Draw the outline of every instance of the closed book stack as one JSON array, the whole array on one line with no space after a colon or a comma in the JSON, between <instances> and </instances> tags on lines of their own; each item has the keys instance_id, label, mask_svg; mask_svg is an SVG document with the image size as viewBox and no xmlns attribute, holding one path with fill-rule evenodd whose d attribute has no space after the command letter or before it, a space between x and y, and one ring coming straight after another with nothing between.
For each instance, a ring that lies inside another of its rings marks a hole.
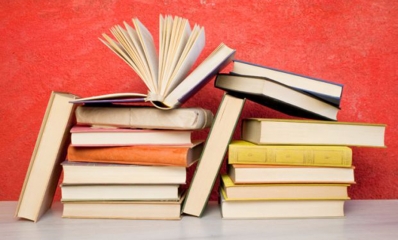
<instances>
[{"instance_id":1,"label":"closed book stack","mask_svg":"<svg viewBox=\"0 0 398 240\"><path fill-rule=\"evenodd\" d=\"M230 142L228 150L228 172L221 177L220 195L222 216L227 219L295 218L309 218L340 217L344 216L344 202L349 199L348 187L355 182L352 150L351 146L372 147L384 147L385 125L353 122L339 122L337 119L343 87L342 85L246 62L235 60L231 74L219 74L215 82L215 86L239 97L248 99L292 116L294 118L286 119L250 118L242 120L241 139Z\"/></svg>"},{"instance_id":2,"label":"closed book stack","mask_svg":"<svg viewBox=\"0 0 398 240\"><path fill-rule=\"evenodd\" d=\"M229 145L228 156L228 174L222 175L222 185L220 191L223 218L309 218L344 217L344 202L349 199L347 188L355 182L351 146L383 147L385 126L380 124L366 124L312 120L263 119L254 118L243 120L241 140L232 141Z\"/></svg>"},{"instance_id":3,"label":"closed book stack","mask_svg":"<svg viewBox=\"0 0 398 240\"><path fill-rule=\"evenodd\" d=\"M63 162L64 177L61 186L62 201L64 206L63 217L70 218L103 218L126 219L181 219L181 204L184 199L188 182L187 177L187 171L194 166L199 158L203 148L204 142L200 140L194 140L192 134L196 131L210 127L214 116L210 111L199 108L181 108L165 111L153 107L125 106L118 106L78 106L75 111L76 117L76 124L71 130L71 142L67 151L67 161Z\"/></svg>"}]
</instances>

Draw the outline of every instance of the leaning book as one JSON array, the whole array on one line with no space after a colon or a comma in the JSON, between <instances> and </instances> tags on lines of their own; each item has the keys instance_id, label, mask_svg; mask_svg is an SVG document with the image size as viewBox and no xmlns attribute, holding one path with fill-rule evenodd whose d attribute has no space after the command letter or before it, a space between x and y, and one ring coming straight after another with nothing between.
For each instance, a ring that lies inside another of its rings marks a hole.
<instances>
[{"instance_id":1,"label":"leaning book","mask_svg":"<svg viewBox=\"0 0 398 240\"><path fill-rule=\"evenodd\" d=\"M66 150L69 144L69 131L72 125L74 109L74 106L68 102L78 97L68 93L52 92L46 110L31 158L19 199L15 216L21 218L28 219L36 222L51 206L58 183L62 169L60 164L65 158L66 154Z\"/></svg>"},{"instance_id":2,"label":"leaning book","mask_svg":"<svg viewBox=\"0 0 398 240\"><path fill-rule=\"evenodd\" d=\"M133 27L124 21L124 27L119 25L114 26L111 30L113 38L104 33L102 42L133 69L146 85L148 89L148 93L115 93L85 98L73 102L76 103L98 103L109 102L113 103L128 102L150 102L156 107L169 109L178 107L186 101L208 82L222 69L232 61L235 51L222 43L200 64L195 69L191 70L203 49L205 44L205 35L204 28L196 25L191 29L189 21L180 17L164 16L160 16L159 54L157 53L154 40L148 29L136 18L132 19Z\"/></svg>"}]
</instances>

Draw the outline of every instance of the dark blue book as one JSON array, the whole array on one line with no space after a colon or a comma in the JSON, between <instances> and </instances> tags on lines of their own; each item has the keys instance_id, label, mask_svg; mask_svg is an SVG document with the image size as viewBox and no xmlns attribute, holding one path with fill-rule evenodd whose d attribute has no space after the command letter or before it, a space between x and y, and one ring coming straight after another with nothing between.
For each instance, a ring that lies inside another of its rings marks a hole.
<instances>
[{"instance_id":1,"label":"dark blue book","mask_svg":"<svg viewBox=\"0 0 398 240\"><path fill-rule=\"evenodd\" d=\"M216 78L215 83L215 87L221 89L234 96L247 99L289 115L297 117L324 120L337 120L337 114L340 109L336 106L316 96L281 83L267 78L242 75L219 73Z\"/></svg>"},{"instance_id":2,"label":"dark blue book","mask_svg":"<svg viewBox=\"0 0 398 240\"><path fill-rule=\"evenodd\" d=\"M324 80L306 76L290 72L264 66L260 65L239 60L234 60L234 64L233 68L232 73L241 75L245 75L263 77L276 81L296 89L307 92L320 98L338 107L339 108L343 90L343 85L329 81Z\"/></svg>"}]
</instances>

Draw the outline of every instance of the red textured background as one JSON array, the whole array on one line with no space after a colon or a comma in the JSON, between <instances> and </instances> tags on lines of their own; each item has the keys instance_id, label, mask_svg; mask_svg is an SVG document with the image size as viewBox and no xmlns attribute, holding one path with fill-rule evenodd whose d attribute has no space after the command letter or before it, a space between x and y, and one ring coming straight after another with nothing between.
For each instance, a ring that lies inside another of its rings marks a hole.
<instances>
[{"instance_id":1,"label":"red textured background","mask_svg":"<svg viewBox=\"0 0 398 240\"><path fill-rule=\"evenodd\" d=\"M112 26L137 17L148 27L157 42L158 36L158 14L179 15L205 27L207 43L201 59L222 42L238 50L235 58L346 84L338 120L343 121L382 123L388 124L386 135L386 148L354 148L354 161L357 184L350 188L350 195L355 199L398 199L397 127L398 79L398 2L389 0L361 1L280 1L186 0L156 0L120 1L113 0L49 1L16 0L2 2L0 9L0 36L1 42L0 61L0 117L1 121L0 146L0 200L17 200L21 189L51 90L71 92L81 96L86 96L114 92L132 91L145 92L145 87L135 73L97 39ZM204 106L215 112L220 102L222 91L214 88L212 81L184 106ZM248 101L243 112L242 117L288 117ZM216 199L218 194L215 188L211 198ZM233 137L239 137L239 129Z\"/></svg>"}]
</instances>

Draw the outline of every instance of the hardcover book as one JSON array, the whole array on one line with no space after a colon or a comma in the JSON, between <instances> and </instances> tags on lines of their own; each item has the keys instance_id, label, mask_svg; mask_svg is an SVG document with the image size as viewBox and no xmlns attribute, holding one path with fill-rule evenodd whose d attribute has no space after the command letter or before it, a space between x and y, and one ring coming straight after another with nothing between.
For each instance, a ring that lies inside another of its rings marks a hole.
<instances>
[{"instance_id":1,"label":"hardcover book","mask_svg":"<svg viewBox=\"0 0 398 240\"><path fill-rule=\"evenodd\" d=\"M354 171L354 167L347 168L329 167L314 167L300 166L256 165L249 165L236 164L232 165L229 165L229 175L235 184L260 183L342 183L351 184L355 183Z\"/></svg>"},{"instance_id":2,"label":"hardcover book","mask_svg":"<svg viewBox=\"0 0 398 240\"><path fill-rule=\"evenodd\" d=\"M241 140L234 140L229 144L228 153L228 164L255 164L278 165L290 165L313 166L349 167L352 167L352 148L345 146L329 146L307 145L260 145Z\"/></svg>"},{"instance_id":3,"label":"hardcover book","mask_svg":"<svg viewBox=\"0 0 398 240\"><path fill-rule=\"evenodd\" d=\"M64 173L63 180L63 184L140 184L185 184L187 179L187 168L178 166L146 166L134 165L116 164L94 163L73 162L65 161L62 164ZM193 163L190 167L195 165Z\"/></svg>"},{"instance_id":4,"label":"hardcover book","mask_svg":"<svg viewBox=\"0 0 398 240\"><path fill-rule=\"evenodd\" d=\"M157 107L169 109L178 107L205 85L209 81L222 69L233 60L235 51L222 43L200 64L192 71L190 71L205 45L205 39L204 28L196 25L191 30L188 20L178 17L164 16L160 16L159 56L157 53L155 45L152 35L144 25L136 18L132 20L134 28L124 21L124 28L119 25L114 26L111 30L114 39L105 34L101 40L108 47L134 70L147 86L148 90L148 94L138 93L119 93L90 97L76 100L72 103L135 102L149 101Z\"/></svg>"},{"instance_id":5,"label":"hardcover book","mask_svg":"<svg viewBox=\"0 0 398 240\"><path fill-rule=\"evenodd\" d=\"M180 130L195 130L204 129L210 127L213 121L214 115L210 110L196 107L197 108L177 108L164 111L154 107L134 107L130 106L98 107L78 106L75 112L77 124L86 125L102 126L106 127L109 126L125 128L161 129Z\"/></svg>"},{"instance_id":6,"label":"hardcover book","mask_svg":"<svg viewBox=\"0 0 398 240\"><path fill-rule=\"evenodd\" d=\"M337 122L327 121L305 120L279 119L254 118L244 119L242 125L242 139L251 142L258 144L279 144L302 145L339 145L352 146L375 147L385 147L384 139L386 125L382 124L377 124L353 122Z\"/></svg>"},{"instance_id":7,"label":"hardcover book","mask_svg":"<svg viewBox=\"0 0 398 240\"><path fill-rule=\"evenodd\" d=\"M72 94L57 92L52 92L45 113L30 161L29 167L26 174L23 186L21 191L15 216L31 220L35 222L39 220L42 215L51 207L54 196L62 170L60 163L65 160L67 146L69 145L70 139L69 131L73 123L74 106L68 102L78 97Z\"/></svg>"},{"instance_id":8,"label":"hardcover book","mask_svg":"<svg viewBox=\"0 0 398 240\"><path fill-rule=\"evenodd\" d=\"M295 200L275 201L271 200L267 201L261 200L232 200L227 198L221 189L221 214L224 219L257 219L290 218L314 218L337 217L344 217L344 206L345 200Z\"/></svg>"},{"instance_id":9,"label":"hardcover book","mask_svg":"<svg viewBox=\"0 0 398 240\"><path fill-rule=\"evenodd\" d=\"M347 190L350 184L336 184L324 183L320 184L302 183L270 183L266 184L262 183L254 184L235 184L227 174L223 174L221 177L221 189L225 192L225 196L229 199L234 200L305 200L349 199Z\"/></svg>"},{"instance_id":10,"label":"hardcover book","mask_svg":"<svg viewBox=\"0 0 398 240\"><path fill-rule=\"evenodd\" d=\"M182 211L187 214L195 216L201 216L207 204L208 199L210 195L219 172L220 168L225 156L229 144L238 121L246 99L237 98L226 93L224 95L215 117L214 123L211 128L210 132L205 143L204 149L195 172L190 186L188 190L186 199L184 202Z\"/></svg>"},{"instance_id":11,"label":"hardcover book","mask_svg":"<svg viewBox=\"0 0 398 240\"><path fill-rule=\"evenodd\" d=\"M141 145L127 146L105 147L76 147L71 145L68 147L67 158L70 162L81 162L104 163L134 164L138 165L177 166L187 167L199 159L203 149L204 141L194 141L194 143L190 145Z\"/></svg>"},{"instance_id":12,"label":"hardcover book","mask_svg":"<svg viewBox=\"0 0 398 240\"><path fill-rule=\"evenodd\" d=\"M233 95L240 97L244 97L248 99L286 114L299 117L308 118L328 120L337 120L337 116L339 108L315 96L288 86L267 78L229 74L223 74L221 73L217 75L214 86L228 92Z\"/></svg>"},{"instance_id":13,"label":"hardcover book","mask_svg":"<svg viewBox=\"0 0 398 240\"><path fill-rule=\"evenodd\" d=\"M114 146L146 145L192 145L193 141L191 136L193 131L188 131L181 130L177 131L169 130L134 129L118 128L102 128L78 126L73 126L70 131L71 133L71 142L73 146Z\"/></svg>"},{"instance_id":14,"label":"hardcover book","mask_svg":"<svg viewBox=\"0 0 398 240\"><path fill-rule=\"evenodd\" d=\"M247 75L268 78L286 85L309 93L315 95L320 98L338 107L339 107L343 90L343 85L329 81L323 80L294 73L252 63L244 61L238 60L234 60L233 68L232 73L243 75Z\"/></svg>"}]
</instances>

